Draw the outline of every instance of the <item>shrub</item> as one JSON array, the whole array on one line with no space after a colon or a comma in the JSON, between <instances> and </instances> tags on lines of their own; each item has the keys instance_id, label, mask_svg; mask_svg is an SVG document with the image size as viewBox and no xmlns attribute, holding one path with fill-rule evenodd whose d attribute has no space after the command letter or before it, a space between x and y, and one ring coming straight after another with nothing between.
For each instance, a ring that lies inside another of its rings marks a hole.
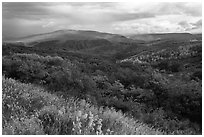
<instances>
[{"instance_id":1,"label":"shrub","mask_svg":"<svg viewBox=\"0 0 204 137\"><path fill-rule=\"evenodd\" d=\"M27 82L33 82L37 83L42 82L40 81L44 79L49 75L48 71L49 67L51 69L52 67L50 66L55 66L56 70L58 67L56 66L62 65L63 61L64 62L62 58L60 57L55 57L45 56L47 57L40 56L36 54L18 54L14 54L14 55L10 57L4 57L3 60L3 73L8 77L19 79L22 81Z\"/></svg>"},{"instance_id":2,"label":"shrub","mask_svg":"<svg viewBox=\"0 0 204 137\"><path fill-rule=\"evenodd\" d=\"M164 70L172 72L178 72L182 70L181 63L177 61L171 60L164 60L158 63L159 64L153 65L153 66L160 69L160 70Z\"/></svg>"},{"instance_id":3,"label":"shrub","mask_svg":"<svg viewBox=\"0 0 204 137\"><path fill-rule=\"evenodd\" d=\"M195 71L191 76L191 79L195 80L199 79L202 80L202 70L197 70L199 71Z\"/></svg>"},{"instance_id":4,"label":"shrub","mask_svg":"<svg viewBox=\"0 0 204 137\"><path fill-rule=\"evenodd\" d=\"M15 117L11 116L15 113L8 113L8 108L3 107L3 123L2 128L3 134L67 134L106 134L163 134L163 132L154 129L133 119L126 116L120 112L116 112L114 109L104 108L98 108L88 103L84 100L76 100L70 99L64 100L64 99L48 93L42 89L28 84L23 84L14 80L10 79L5 79L3 76L3 88L2 92L3 98L3 106L11 106L11 111L20 112L15 114ZM32 103L31 99L34 99L41 103L41 107L36 107L36 105ZM25 103L17 103L20 102L25 102L26 100L29 107L24 107ZM34 110L31 114L29 109L30 107Z\"/></svg>"}]
</instances>

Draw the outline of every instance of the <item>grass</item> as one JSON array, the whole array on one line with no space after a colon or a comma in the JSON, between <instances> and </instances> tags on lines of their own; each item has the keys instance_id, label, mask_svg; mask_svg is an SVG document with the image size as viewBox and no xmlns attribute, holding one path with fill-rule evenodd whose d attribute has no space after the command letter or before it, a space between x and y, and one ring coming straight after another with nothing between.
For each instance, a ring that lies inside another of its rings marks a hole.
<instances>
[{"instance_id":1,"label":"grass","mask_svg":"<svg viewBox=\"0 0 204 137\"><path fill-rule=\"evenodd\" d=\"M84 100L79 100L71 98L65 100L61 97L49 93L42 88L35 86L31 84L24 84L12 79L4 78L3 76L2 81L3 81L2 88L2 97L3 101L2 108L3 116L2 127L2 131L4 135L24 135L28 134L33 135L37 134L40 135L46 134L61 135L65 134L68 135L110 135L141 135L162 134L166 133L143 124L132 118L127 116L120 111L116 112L113 108L97 107L92 105Z\"/></svg>"}]
</instances>

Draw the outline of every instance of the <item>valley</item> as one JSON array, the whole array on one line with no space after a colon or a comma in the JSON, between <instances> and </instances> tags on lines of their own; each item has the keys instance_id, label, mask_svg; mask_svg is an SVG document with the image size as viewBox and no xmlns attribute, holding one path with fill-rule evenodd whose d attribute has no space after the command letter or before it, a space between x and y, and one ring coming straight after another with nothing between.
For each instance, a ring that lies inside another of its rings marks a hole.
<instances>
[{"instance_id":1,"label":"valley","mask_svg":"<svg viewBox=\"0 0 204 137\"><path fill-rule=\"evenodd\" d=\"M61 30L43 34L37 34L12 40L7 40L3 41L2 47L3 99L3 130L4 134L20 134L19 130L13 131L12 126L16 128L18 124L22 126L22 134L112 134L184 134L201 134L202 128L202 34L176 33L130 35L126 36L94 31L70 30ZM28 128L25 121L22 122L18 119L24 119L30 122L35 127L35 131ZM91 121L92 113L95 125L86 129L86 122ZM10 95L14 102L19 102L18 106L11 103L8 98ZM27 107L23 102L34 101ZM10 118L15 111L18 112L14 119ZM52 120L52 123L46 123L48 119ZM41 100L41 105L36 103ZM73 100L75 105L70 105ZM25 96L30 96L27 100ZM41 121L41 124L35 121ZM73 131L68 127L72 127Z\"/></svg>"}]
</instances>

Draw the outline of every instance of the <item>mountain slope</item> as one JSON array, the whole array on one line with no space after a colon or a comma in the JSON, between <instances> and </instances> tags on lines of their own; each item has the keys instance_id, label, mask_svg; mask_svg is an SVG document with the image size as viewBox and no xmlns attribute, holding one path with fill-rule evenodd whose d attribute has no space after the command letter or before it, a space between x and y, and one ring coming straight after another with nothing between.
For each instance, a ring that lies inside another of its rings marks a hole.
<instances>
[{"instance_id":1,"label":"mountain slope","mask_svg":"<svg viewBox=\"0 0 204 137\"><path fill-rule=\"evenodd\" d=\"M130 45L134 43L140 42L141 41L136 41L129 39L124 36L116 34L105 33L94 31L71 30L70 30L59 30L53 32L33 35L17 39L11 41L7 41L2 45L12 45L29 47L33 47L37 49L65 51L82 52L90 54L107 54L105 55L113 54L119 50L119 49L123 49Z\"/></svg>"},{"instance_id":2,"label":"mountain slope","mask_svg":"<svg viewBox=\"0 0 204 137\"><path fill-rule=\"evenodd\" d=\"M69 40L92 40L103 39L107 40L111 42L133 42L132 40L127 38L124 36L116 34L104 33L95 31L91 31L73 30L57 30L59 31L49 32L51 33L38 34L25 37L14 40L15 41L20 41L26 43L38 42L47 41L52 41L56 40L63 43Z\"/></svg>"},{"instance_id":3,"label":"mountain slope","mask_svg":"<svg viewBox=\"0 0 204 137\"><path fill-rule=\"evenodd\" d=\"M157 33L153 34L142 34L130 35L127 37L135 40L151 41L160 40L187 40L185 41L194 40L200 40L200 35L202 34L197 34L193 35L195 34L185 33Z\"/></svg>"}]
</instances>

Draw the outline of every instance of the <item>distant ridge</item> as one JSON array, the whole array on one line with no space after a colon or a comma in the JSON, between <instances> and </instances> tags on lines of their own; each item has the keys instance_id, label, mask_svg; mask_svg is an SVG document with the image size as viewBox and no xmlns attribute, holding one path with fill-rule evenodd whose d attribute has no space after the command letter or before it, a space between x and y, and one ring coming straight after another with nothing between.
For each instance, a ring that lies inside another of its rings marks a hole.
<instances>
[{"instance_id":1,"label":"distant ridge","mask_svg":"<svg viewBox=\"0 0 204 137\"><path fill-rule=\"evenodd\" d=\"M197 39L195 40L200 40L200 38L202 34L198 34L184 33L152 33L148 34L132 34L127 36L127 37L132 39L135 40L151 41L160 40L177 40L175 41L180 40L188 40L186 41Z\"/></svg>"},{"instance_id":2,"label":"distant ridge","mask_svg":"<svg viewBox=\"0 0 204 137\"><path fill-rule=\"evenodd\" d=\"M69 40L92 40L103 39L107 40L111 42L133 42L133 40L129 39L126 37L118 34L114 34L102 32L87 30L72 30L67 29L63 30L58 30L51 32L39 34L30 35L25 37L20 38L13 40L10 41L15 42L21 42L25 43L40 42L45 41L56 40L62 42Z\"/></svg>"}]
</instances>

